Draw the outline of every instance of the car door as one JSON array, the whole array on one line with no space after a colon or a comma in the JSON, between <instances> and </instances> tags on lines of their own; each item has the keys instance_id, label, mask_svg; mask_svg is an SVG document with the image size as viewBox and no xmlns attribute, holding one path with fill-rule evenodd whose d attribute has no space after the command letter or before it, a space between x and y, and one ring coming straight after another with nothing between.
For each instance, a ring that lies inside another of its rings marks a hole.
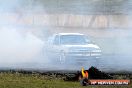
<instances>
[{"instance_id":1,"label":"car door","mask_svg":"<svg viewBox=\"0 0 132 88\"><path fill-rule=\"evenodd\" d=\"M49 43L47 48L48 48L47 52L48 54L48 58L52 60L53 61L59 61L60 59L60 53L62 49L61 45L60 44L60 35L55 35L50 39L50 43Z\"/></svg>"}]
</instances>

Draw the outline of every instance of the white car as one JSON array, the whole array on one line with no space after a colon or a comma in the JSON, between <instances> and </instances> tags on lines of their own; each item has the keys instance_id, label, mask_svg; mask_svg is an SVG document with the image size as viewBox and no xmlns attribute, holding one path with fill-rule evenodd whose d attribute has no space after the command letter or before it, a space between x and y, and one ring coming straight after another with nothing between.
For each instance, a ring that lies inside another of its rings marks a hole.
<instances>
[{"instance_id":1,"label":"white car","mask_svg":"<svg viewBox=\"0 0 132 88\"><path fill-rule=\"evenodd\" d=\"M101 54L101 50L99 46L95 44L92 43L84 34L76 33L57 33L59 34L54 34L53 36L49 38L46 48L46 55L47 55L49 60L51 60L51 62L56 63L66 63L70 64L75 63L86 63L90 58L95 59L96 59L100 58Z\"/></svg>"}]
</instances>

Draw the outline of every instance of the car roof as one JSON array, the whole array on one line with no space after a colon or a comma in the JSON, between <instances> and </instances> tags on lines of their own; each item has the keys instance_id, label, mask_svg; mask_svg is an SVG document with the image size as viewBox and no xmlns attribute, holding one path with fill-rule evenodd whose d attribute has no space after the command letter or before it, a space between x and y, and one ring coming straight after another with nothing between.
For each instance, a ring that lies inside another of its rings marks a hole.
<instances>
[{"instance_id":1,"label":"car roof","mask_svg":"<svg viewBox=\"0 0 132 88\"><path fill-rule=\"evenodd\" d=\"M83 35L85 34L77 33L57 33L60 35Z\"/></svg>"}]
</instances>

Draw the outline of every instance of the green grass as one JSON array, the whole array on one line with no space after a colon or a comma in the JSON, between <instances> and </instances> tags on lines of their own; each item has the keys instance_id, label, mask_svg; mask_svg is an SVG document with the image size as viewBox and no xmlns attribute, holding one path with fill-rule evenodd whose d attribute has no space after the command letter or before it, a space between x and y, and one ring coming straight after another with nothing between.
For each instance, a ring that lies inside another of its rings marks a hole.
<instances>
[{"instance_id":1,"label":"green grass","mask_svg":"<svg viewBox=\"0 0 132 88\"><path fill-rule=\"evenodd\" d=\"M15 74L11 73L0 73L0 88L86 88L86 87L81 86L79 82L64 81L62 78L51 77L49 76L45 76L37 74L29 74L13 73ZM87 86L87 88L127 88L132 88L132 83L131 85L125 86Z\"/></svg>"}]
</instances>

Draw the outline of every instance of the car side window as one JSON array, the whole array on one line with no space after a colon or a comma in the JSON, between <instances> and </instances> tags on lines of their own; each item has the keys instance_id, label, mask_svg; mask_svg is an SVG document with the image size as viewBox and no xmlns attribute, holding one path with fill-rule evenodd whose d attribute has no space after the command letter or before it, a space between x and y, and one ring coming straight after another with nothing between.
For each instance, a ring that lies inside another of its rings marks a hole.
<instances>
[{"instance_id":1,"label":"car side window","mask_svg":"<svg viewBox=\"0 0 132 88\"><path fill-rule=\"evenodd\" d=\"M59 45L59 35L56 35L53 43L56 45Z\"/></svg>"}]
</instances>

